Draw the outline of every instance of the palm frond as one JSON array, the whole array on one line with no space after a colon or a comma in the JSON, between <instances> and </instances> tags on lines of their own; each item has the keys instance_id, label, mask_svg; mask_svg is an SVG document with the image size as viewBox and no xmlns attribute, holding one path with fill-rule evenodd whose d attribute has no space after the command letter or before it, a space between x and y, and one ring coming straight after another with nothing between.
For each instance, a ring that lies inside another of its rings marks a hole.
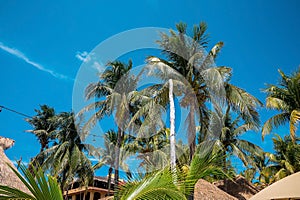
<instances>
[{"instance_id":1,"label":"palm frond","mask_svg":"<svg viewBox=\"0 0 300 200\"><path fill-rule=\"evenodd\" d=\"M117 195L120 195L120 199L128 200L149 199L149 200L154 199L152 200L159 199L177 199L179 200L186 199L185 195L181 193L173 183L172 174L167 170L161 170L163 171L159 171L154 174L150 175L139 181L134 181L130 182L123 186L121 186L120 190Z\"/></svg>"},{"instance_id":2,"label":"palm frond","mask_svg":"<svg viewBox=\"0 0 300 200\"><path fill-rule=\"evenodd\" d=\"M264 139L265 135L270 133L273 129L275 126L276 128L279 127L281 125L285 124L289 119L289 114L287 113L282 113L278 114L274 116L273 116L266 121L263 126L262 131L262 139Z\"/></svg>"},{"instance_id":3,"label":"palm frond","mask_svg":"<svg viewBox=\"0 0 300 200\"><path fill-rule=\"evenodd\" d=\"M293 141L295 141L296 123L297 124L300 120L300 110L294 110L291 112L290 119L290 134Z\"/></svg>"},{"instance_id":4,"label":"palm frond","mask_svg":"<svg viewBox=\"0 0 300 200\"><path fill-rule=\"evenodd\" d=\"M270 97L270 96L266 98L266 107L269 108L279 110L286 110L288 109L288 105L283 100L276 97Z\"/></svg>"},{"instance_id":5,"label":"palm frond","mask_svg":"<svg viewBox=\"0 0 300 200\"><path fill-rule=\"evenodd\" d=\"M16 170L13 167L9 166L11 169L13 171L29 190L32 194L27 194L19 190L5 186L0 186L0 199L6 200L11 199L11 200L15 199L15 200L19 199L40 200L47 200L51 199L56 200L63 200L63 198L62 193L56 179L50 176L46 177L45 176L40 168L38 171L34 170L34 177L33 174L23 165L21 165L20 168L25 177L24 179L21 174Z\"/></svg>"}]
</instances>

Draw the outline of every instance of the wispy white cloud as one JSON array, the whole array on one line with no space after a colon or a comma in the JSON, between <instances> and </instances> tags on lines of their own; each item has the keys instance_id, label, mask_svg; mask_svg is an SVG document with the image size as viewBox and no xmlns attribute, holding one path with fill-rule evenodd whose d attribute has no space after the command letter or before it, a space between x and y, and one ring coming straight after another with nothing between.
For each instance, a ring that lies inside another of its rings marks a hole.
<instances>
[{"instance_id":1,"label":"wispy white cloud","mask_svg":"<svg viewBox=\"0 0 300 200\"><path fill-rule=\"evenodd\" d=\"M89 62L90 66L91 67L95 69L96 71L100 73L104 71L104 66L101 62L95 61L96 59L95 55L92 51L92 53L88 53L87 51L82 51L84 52L77 51L75 57L79 60L85 63ZM89 61L94 61L92 62Z\"/></svg>"},{"instance_id":2,"label":"wispy white cloud","mask_svg":"<svg viewBox=\"0 0 300 200\"><path fill-rule=\"evenodd\" d=\"M56 78L63 79L72 79L62 74L56 72L52 70L47 68L42 65L31 60L23 53L17 49L15 48L9 47L5 45L1 42L0 43L0 49L7 52L8 53L15 56L29 64L37 69L42 71L48 73Z\"/></svg>"},{"instance_id":3,"label":"wispy white cloud","mask_svg":"<svg viewBox=\"0 0 300 200\"><path fill-rule=\"evenodd\" d=\"M91 60L91 58L88 52L86 51L80 52L78 51L75 56L76 56L76 58L83 62L87 62Z\"/></svg>"}]
</instances>

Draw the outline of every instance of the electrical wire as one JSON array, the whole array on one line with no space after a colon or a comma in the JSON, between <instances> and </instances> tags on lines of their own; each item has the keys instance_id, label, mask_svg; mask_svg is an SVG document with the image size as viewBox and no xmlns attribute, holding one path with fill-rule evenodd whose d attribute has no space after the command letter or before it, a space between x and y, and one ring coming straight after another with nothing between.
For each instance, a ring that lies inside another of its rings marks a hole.
<instances>
[{"instance_id":1,"label":"electrical wire","mask_svg":"<svg viewBox=\"0 0 300 200\"><path fill-rule=\"evenodd\" d=\"M23 113L17 111L10 108L8 108L4 106L0 105L0 111L1 113L2 109L9 110L7 111L13 112L20 115L24 116L28 118L32 118L32 117Z\"/></svg>"}]
</instances>

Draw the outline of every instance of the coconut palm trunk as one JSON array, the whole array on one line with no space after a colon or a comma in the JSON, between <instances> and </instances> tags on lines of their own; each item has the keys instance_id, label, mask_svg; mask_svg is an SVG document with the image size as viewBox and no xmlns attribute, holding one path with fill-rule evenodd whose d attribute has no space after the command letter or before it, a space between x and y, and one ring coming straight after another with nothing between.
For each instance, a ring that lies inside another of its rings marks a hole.
<instances>
[{"instance_id":1,"label":"coconut palm trunk","mask_svg":"<svg viewBox=\"0 0 300 200\"><path fill-rule=\"evenodd\" d=\"M195 106L194 101L192 104L191 102L189 121L190 121L188 129L189 133L188 135L189 149L189 157L190 163L192 159L195 152L196 146L196 132L195 115Z\"/></svg>"},{"instance_id":2,"label":"coconut palm trunk","mask_svg":"<svg viewBox=\"0 0 300 200\"><path fill-rule=\"evenodd\" d=\"M111 195L110 194L111 186L111 177L113 169L111 165L108 172L108 182L107 180L108 184L108 189L107 196Z\"/></svg>"},{"instance_id":3,"label":"coconut palm trunk","mask_svg":"<svg viewBox=\"0 0 300 200\"><path fill-rule=\"evenodd\" d=\"M169 94L170 112L170 160L171 172L172 170L174 180L172 181L176 182L176 151L175 146L176 142L175 137L175 109L173 93L173 82L171 78L169 81Z\"/></svg>"},{"instance_id":4,"label":"coconut palm trunk","mask_svg":"<svg viewBox=\"0 0 300 200\"><path fill-rule=\"evenodd\" d=\"M114 188L115 192L118 190L119 176L120 156L120 149L123 137L123 132L121 128L119 126L118 130L117 139L117 143L115 149L115 169L114 184ZM116 193L116 199L118 199Z\"/></svg>"}]
</instances>

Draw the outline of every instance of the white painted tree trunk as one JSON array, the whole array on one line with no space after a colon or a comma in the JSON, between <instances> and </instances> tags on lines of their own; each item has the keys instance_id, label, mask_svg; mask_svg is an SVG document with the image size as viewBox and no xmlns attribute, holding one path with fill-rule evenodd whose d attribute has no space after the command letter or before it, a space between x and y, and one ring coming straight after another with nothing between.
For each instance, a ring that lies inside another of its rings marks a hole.
<instances>
[{"instance_id":1,"label":"white painted tree trunk","mask_svg":"<svg viewBox=\"0 0 300 200\"><path fill-rule=\"evenodd\" d=\"M174 182L176 182L176 151L175 146L176 142L175 137L175 109L173 93L173 82L171 78L169 81L169 94L170 112L170 160L171 170L173 174Z\"/></svg>"}]
</instances>

